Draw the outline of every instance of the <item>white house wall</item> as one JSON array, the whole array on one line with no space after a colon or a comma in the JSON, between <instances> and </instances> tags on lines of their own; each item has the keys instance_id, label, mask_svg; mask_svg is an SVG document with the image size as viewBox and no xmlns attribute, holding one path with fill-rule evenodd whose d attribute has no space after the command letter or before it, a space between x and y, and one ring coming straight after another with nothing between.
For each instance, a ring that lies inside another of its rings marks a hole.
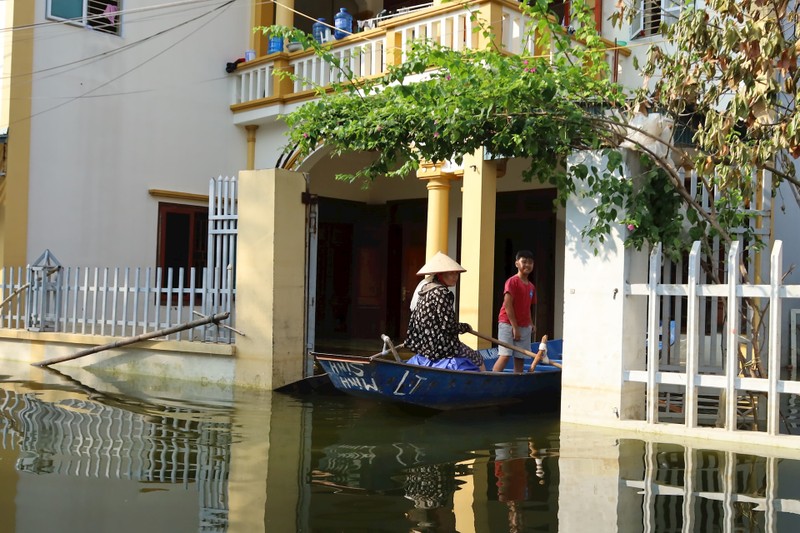
<instances>
[{"instance_id":1,"label":"white house wall","mask_svg":"<svg viewBox=\"0 0 800 533\"><path fill-rule=\"evenodd\" d=\"M250 35L250 1L240 0L192 23L188 21L225 3L220 1L151 9L164 3L154 0L124 0L121 37L63 24L55 24L45 18L45 0L37 0L36 16L30 174L28 258L32 261L47 247L66 265L156 265L157 199L148 194L149 188L207 195L209 177L220 175L236 175L246 162L245 133L234 125L228 105L230 87L225 64L242 56Z\"/></svg>"},{"instance_id":2,"label":"white house wall","mask_svg":"<svg viewBox=\"0 0 800 533\"><path fill-rule=\"evenodd\" d=\"M800 284L800 247L791 244L798 242L797 232L800 227L800 205L795 197L790 184L784 183L779 190L778 196L774 200L774 236L776 240L783 240L785 244L783 253L784 265L784 273L792 264L797 266L785 277L785 284Z\"/></svg>"},{"instance_id":3,"label":"white house wall","mask_svg":"<svg viewBox=\"0 0 800 533\"><path fill-rule=\"evenodd\" d=\"M800 284L800 246L798 246L798 228L800 228L800 203L788 183L784 183L780 188L777 197L773 199L774 205L774 238L783 241L783 271L786 275L784 283L789 284ZM786 327L783 331L789 331L788 335L797 335L800 342L800 331L791 331L790 314L793 309L800 309L800 300L786 300L782 307L783 315L782 322ZM783 353L789 353L790 338L782 338ZM789 361L787 356L784 362Z\"/></svg>"}]
</instances>

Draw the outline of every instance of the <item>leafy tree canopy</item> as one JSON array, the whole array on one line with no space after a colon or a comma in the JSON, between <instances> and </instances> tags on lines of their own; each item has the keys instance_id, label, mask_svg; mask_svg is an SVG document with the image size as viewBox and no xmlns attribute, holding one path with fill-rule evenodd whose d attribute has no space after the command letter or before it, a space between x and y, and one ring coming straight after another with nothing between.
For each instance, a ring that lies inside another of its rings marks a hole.
<instances>
[{"instance_id":1,"label":"leafy tree canopy","mask_svg":"<svg viewBox=\"0 0 800 533\"><path fill-rule=\"evenodd\" d=\"M687 2L678 20L662 25L663 38L655 42L642 69L644 85L631 93L612 81L606 57L606 46L595 31L589 10L580 0L573 2L575 35L570 35L549 16L549 0L524 1L520 7L535 22L530 29L539 49L553 53L511 55L493 45L476 50L453 51L429 42L416 42L403 65L390 66L383 78L356 81L326 46L319 46L310 36L288 28L270 27L263 31L299 40L344 74L344 81L319 90L320 99L307 103L285 117L289 127L290 147L305 157L323 143L337 154L362 150L376 155L371 164L339 179L368 181L379 176L403 176L417 169L421 161L460 160L481 146L499 157L526 158L530 163L523 177L555 185L562 203L583 181L586 193L601 200L592 225L584 231L601 243L613 226L622 223L630 229L627 244L637 247L661 241L672 256L680 254L692 240L717 235L728 241L743 222L739 208L751 192L751 171L772 169L775 187L783 178L795 182L792 156L800 155L800 129L794 103L797 54L793 40L783 36L785 25L796 22L796 12L787 1L708 0L702 10ZM672 160L646 148L640 138L648 135L627 122L634 112L661 111L679 123L694 125L696 150L682 155L684 161L695 167L708 194L719 198L709 211L696 202L697 191L688 191ZM639 145L644 157L643 174L630 181L616 178L622 158L617 148L624 138ZM567 169L564 158L577 150L604 150L609 165L600 169L578 164ZM632 14L622 2L612 19L619 24ZM493 42L492 28L483 24L479 30L488 43Z\"/></svg>"}]
</instances>

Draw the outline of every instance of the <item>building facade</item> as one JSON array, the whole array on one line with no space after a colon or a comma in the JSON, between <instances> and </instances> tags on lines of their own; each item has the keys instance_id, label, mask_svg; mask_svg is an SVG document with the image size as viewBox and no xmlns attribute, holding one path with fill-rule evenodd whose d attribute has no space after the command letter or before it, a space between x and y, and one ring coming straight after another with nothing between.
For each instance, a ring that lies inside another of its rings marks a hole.
<instances>
[{"instance_id":1,"label":"building facade","mask_svg":"<svg viewBox=\"0 0 800 533\"><path fill-rule=\"evenodd\" d=\"M434 161L404 179L378 179L367 188L335 180L336 174L362 167L368 154L333 156L325 146L304 160L293 159L281 116L316 97L313 88L331 83L337 76L309 51L283 51L254 28L276 23L308 30L319 17L330 23L341 6L356 16L359 32L331 42L331 49L361 77L381 75L388 65L400 63L414 38L430 38L457 49L487 46L486 37L472 30L476 19L491 23L497 44L513 54L535 46L523 38L527 20L511 0L440 2L359 0L340 2L228 0L161 3L148 0L44 0L7 2L2 115L8 128L7 172L0 182L0 266L25 266L50 249L64 266L201 267L207 263L208 178L243 173L239 202L249 203L239 223L243 240L236 266L237 281L262 290L237 295L238 317L252 328L235 349L248 372L233 370L230 356L219 368L220 379L268 387L279 386L309 367L296 362L309 347L370 349L379 345L379 333L402 339L409 316L408 306L419 267L439 249L468 268L459 285L459 316L479 331L494 331L504 279L513 273L513 256L518 249L532 249L537 260L533 279L539 288L538 333L559 337L581 331L584 318L568 309L602 309L611 286L622 292L629 259L620 243L603 266L614 265L607 273L586 258L587 246L574 223L586 214L553 207L554 188L521 179L525 160L497 161L480 152L468 155L462 167ZM643 2L634 23L617 29L608 22L615 2L596 2L594 9L613 79L629 87L640 84L633 57L641 60L662 19L675 12L677 2ZM784 239L784 264L800 263L800 249L791 238L800 218L796 190L784 184L765 208L770 240ZM290 370L259 373L260 366L274 364L273 354L261 359L254 330L264 327L263 336ZM553 2L552 12L569 30L569 2ZM569 296L589 281L594 290L587 300ZM788 324L793 305L785 305L780 322ZM299 76L295 81L279 75L287 68ZM783 281L798 284L796 269ZM291 313L277 304L292 299ZM626 315L609 313L620 326ZM275 338L292 339L277 349Z\"/></svg>"}]
</instances>

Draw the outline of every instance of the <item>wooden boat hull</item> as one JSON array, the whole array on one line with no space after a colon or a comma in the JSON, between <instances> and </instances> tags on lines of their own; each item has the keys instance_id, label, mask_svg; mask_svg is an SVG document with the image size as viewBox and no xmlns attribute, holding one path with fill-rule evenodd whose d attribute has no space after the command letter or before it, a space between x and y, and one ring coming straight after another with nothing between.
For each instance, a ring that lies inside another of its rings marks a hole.
<instances>
[{"instance_id":1,"label":"wooden boat hull","mask_svg":"<svg viewBox=\"0 0 800 533\"><path fill-rule=\"evenodd\" d=\"M545 400L551 406L559 401L561 385L561 370L553 366L540 364L534 373L515 374L511 372L472 372L442 369L408 364L391 360L356 356L315 353L311 352L327 373L334 387L343 392L356 397L400 403L439 410L449 410L502 405L537 399ZM489 369L495 360L490 353L486 359L486 365ZM526 370L530 363L530 359L526 359ZM538 410L535 404L531 408Z\"/></svg>"}]
</instances>

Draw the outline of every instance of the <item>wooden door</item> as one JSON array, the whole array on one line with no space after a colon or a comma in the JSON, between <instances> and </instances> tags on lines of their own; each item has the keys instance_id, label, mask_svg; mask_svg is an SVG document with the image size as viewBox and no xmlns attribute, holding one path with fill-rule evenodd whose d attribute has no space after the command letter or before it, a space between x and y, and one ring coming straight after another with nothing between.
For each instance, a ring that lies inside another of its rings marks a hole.
<instances>
[{"instance_id":1,"label":"wooden door","mask_svg":"<svg viewBox=\"0 0 800 533\"><path fill-rule=\"evenodd\" d=\"M413 296L413 292L422 277L415 273L425 264L425 247L424 242L421 244L412 244L408 246L403 250L403 254L401 276L402 281L401 292L401 304L400 316L399 333L404 339L410 317L410 303Z\"/></svg>"}]
</instances>

